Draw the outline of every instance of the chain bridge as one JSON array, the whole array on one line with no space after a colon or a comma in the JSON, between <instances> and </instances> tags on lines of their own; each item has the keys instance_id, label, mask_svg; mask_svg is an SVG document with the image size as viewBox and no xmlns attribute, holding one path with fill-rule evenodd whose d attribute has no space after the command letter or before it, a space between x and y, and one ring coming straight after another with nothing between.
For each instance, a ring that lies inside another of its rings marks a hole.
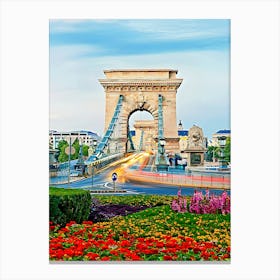
<instances>
[{"instance_id":1,"label":"chain bridge","mask_svg":"<svg viewBox=\"0 0 280 280\"><path fill-rule=\"evenodd\" d=\"M104 135L97 147L93 155L89 157L85 163L89 167L104 165L123 156L127 153L136 151L135 143L133 143L130 132L129 119L132 114L137 111L147 111L152 115L157 128L153 137L157 162L159 165L160 157L169 152L176 153L179 151L179 139L177 134L176 107L176 97L177 91L183 80L176 77L177 70L169 69L136 69L132 70L104 70L105 79L99 79L100 84L104 87L106 103L105 114L105 128ZM142 149L143 137L142 133L138 149ZM164 152L161 142L164 141ZM90 167L88 169L90 174Z\"/></svg>"}]
</instances>

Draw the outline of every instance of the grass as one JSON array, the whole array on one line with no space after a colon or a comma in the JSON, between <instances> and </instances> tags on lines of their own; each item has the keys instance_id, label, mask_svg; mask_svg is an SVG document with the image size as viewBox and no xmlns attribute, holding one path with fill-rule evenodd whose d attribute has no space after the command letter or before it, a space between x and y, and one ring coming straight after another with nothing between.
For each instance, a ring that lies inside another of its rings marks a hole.
<instances>
[{"instance_id":1,"label":"grass","mask_svg":"<svg viewBox=\"0 0 280 280\"><path fill-rule=\"evenodd\" d=\"M58 195L60 196L67 195L84 194L88 192L87 190L75 189L66 189L62 188L50 187L49 190L49 195Z\"/></svg>"}]
</instances>

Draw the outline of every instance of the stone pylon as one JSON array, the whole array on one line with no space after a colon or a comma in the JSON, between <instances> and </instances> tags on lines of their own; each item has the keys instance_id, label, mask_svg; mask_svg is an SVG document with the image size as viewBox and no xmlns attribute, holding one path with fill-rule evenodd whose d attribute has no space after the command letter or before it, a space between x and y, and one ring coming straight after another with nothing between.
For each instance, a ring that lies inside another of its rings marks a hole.
<instances>
[{"instance_id":1,"label":"stone pylon","mask_svg":"<svg viewBox=\"0 0 280 280\"><path fill-rule=\"evenodd\" d=\"M183 80L176 77L177 70L167 69L132 69L128 70L104 70L105 79L99 79L99 81L104 88L106 97L105 120L105 133L110 123L120 95L123 95L124 99L117 129L118 133L113 133L112 142L118 143L118 152L126 152L128 137L127 139L129 118L135 111L147 111L153 116L156 128L158 125L158 96L163 95L163 115L164 135L166 143L165 148L166 152L179 152L179 139L177 131L176 104L176 97L177 91ZM157 129L153 138L158 141Z\"/></svg>"}]
</instances>

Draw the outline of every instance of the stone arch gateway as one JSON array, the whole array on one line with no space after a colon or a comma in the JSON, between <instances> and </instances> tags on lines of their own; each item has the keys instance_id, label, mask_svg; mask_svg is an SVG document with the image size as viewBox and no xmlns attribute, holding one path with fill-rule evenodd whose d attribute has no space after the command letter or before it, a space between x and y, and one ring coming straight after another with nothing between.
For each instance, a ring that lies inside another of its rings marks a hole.
<instances>
[{"instance_id":1,"label":"stone arch gateway","mask_svg":"<svg viewBox=\"0 0 280 280\"><path fill-rule=\"evenodd\" d=\"M106 100L105 115L105 132L107 131L114 114L120 95L123 95L122 108L119 117L119 124L117 128L117 133L114 133L110 140L119 152L126 152L128 137L127 132L129 115L138 110L150 112L154 119L156 127L158 126L158 97L160 94L163 98L162 106L163 116L163 130L166 143L165 148L166 152L179 152L179 140L177 130L176 105L176 97L177 91L183 80L176 77L178 70L166 69L131 69L129 70L104 70L105 79L99 79L100 84L102 85L105 91ZM158 133L153 137L157 141Z\"/></svg>"}]
</instances>

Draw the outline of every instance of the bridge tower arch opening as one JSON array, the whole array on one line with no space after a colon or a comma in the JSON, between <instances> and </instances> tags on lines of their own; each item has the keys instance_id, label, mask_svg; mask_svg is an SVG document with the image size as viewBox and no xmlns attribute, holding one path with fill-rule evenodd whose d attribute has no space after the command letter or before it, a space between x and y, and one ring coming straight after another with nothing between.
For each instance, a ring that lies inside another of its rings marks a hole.
<instances>
[{"instance_id":1,"label":"bridge tower arch opening","mask_svg":"<svg viewBox=\"0 0 280 280\"><path fill-rule=\"evenodd\" d=\"M100 84L103 86L105 93L105 123L104 130L107 131L114 117L115 111L121 96L122 100L122 107L118 117L118 123L113 134L110 138L110 145L114 147L114 151L123 152L127 152L129 119L132 114L137 111L147 111L153 116L155 127L158 128L159 114L159 96L162 96L163 131L166 144L165 148L166 152L179 152L179 140L177 130L176 105L176 97L177 91L183 80L176 77L177 70L169 69L131 69L129 70L104 70L105 79L99 79ZM158 141L158 130L156 129L154 137L155 141Z\"/></svg>"},{"instance_id":2,"label":"bridge tower arch opening","mask_svg":"<svg viewBox=\"0 0 280 280\"><path fill-rule=\"evenodd\" d=\"M156 150L156 145L155 138L157 134L157 130L156 129L154 116L148 111L144 110L137 110L133 112L132 111L128 118L128 133L130 133L132 137L133 145L134 143L135 150L140 151L155 152ZM128 148L129 146L129 140L128 143ZM129 148L126 149L129 150Z\"/></svg>"}]
</instances>

